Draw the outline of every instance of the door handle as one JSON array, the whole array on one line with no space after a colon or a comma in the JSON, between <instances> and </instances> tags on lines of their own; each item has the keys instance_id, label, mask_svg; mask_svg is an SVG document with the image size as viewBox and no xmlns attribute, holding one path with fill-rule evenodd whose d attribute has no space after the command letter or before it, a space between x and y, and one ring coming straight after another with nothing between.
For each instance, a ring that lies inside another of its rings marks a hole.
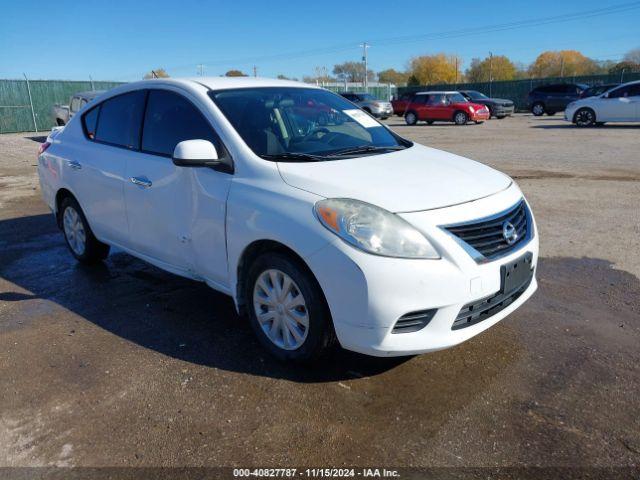
<instances>
[{"instance_id":1,"label":"door handle","mask_svg":"<svg viewBox=\"0 0 640 480\"><path fill-rule=\"evenodd\" d=\"M79 162L73 161L67 161L67 165L71 168L75 170L79 170L83 167L82 166Z\"/></svg>"},{"instance_id":2,"label":"door handle","mask_svg":"<svg viewBox=\"0 0 640 480\"><path fill-rule=\"evenodd\" d=\"M152 186L152 182L146 178L144 177L131 177L130 180L133 184L146 188L148 188Z\"/></svg>"}]
</instances>

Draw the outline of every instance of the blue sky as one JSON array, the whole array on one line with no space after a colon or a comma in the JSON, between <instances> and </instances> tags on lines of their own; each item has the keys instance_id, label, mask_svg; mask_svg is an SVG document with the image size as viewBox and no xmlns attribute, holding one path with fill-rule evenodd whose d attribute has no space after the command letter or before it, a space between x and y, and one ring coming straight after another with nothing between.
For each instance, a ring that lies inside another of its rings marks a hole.
<instances>
[{"instance_id":1,"label":"blue sky","mask_svg":"<svg viewBox=\"0 0 640 480\"><path fill-rule=\"evenodd\" d=\"M513 0L440 2L422 1L293 1L265 0L261 1L147 0L56 1L8 0L2 7L0 19L0 78L19 78L24 73L33 78L86 79L91 75L94 80L136 80L152 68L163 67L173 76L195 76L197 64L204 63L206 75L219 75L234 67L250 73L255 63L259 76L275 76L280 73L296 77L311 74L315 66L331 67L345 60L361 60L359 44L364 41L370 42L369 66L376 71L391 67L402 70L412 56L442 52L459 54L467 66L472 57L504 54L517 61L529 63L544 49L576 49L593 58L617 61L626 51L640 46L640 2L632 9L619 13L563 22L445 38L436 38L441 33L582 12L633 2L626 0L560 0L520 1Z\"/></svg>"}]
</instances>

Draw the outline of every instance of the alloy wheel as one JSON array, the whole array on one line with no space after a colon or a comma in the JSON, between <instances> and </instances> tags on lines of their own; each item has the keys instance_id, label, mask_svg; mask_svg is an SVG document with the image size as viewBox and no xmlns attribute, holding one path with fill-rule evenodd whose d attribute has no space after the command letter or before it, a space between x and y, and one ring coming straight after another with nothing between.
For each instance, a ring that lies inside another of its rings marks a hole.
<instances>
[{"instance_id":1,"label":"alloy wheel","mask_svg":"<svg viewBox=\"0 0 640 480\"><path fill-rule=\"evenodd\" d=\"M461 112L460 112L456 114L454 120L457 125L463 125L467 123L467 117L465 113Z\"/></svg>"},{"instance_id":2,"label":"alloy wheel","mask_svg":"<svg viewBox=\"0 0 640 480\"><path fill-rule=\"evenodd\" d=\"M582 127L586 127L595 124L595 117L594 113L590 110L586 109L581 109L576 114L575 121L576 125Z\"/></svg>"},{"instance_id":3,"label":"alloy wheel","mask_svg":"<svg viewBox=\"0 0 640 480\"><path fill-rule=\"evenodd\" d=\"M406 123L409 125L414 125L416 122L416 118L415 114L411 113L408 113L405 118Z\"/></svg>"},{"instance_id":4,"label":"alloy wheel","mask_svg":"<svg viewBox=\"0 0 640 480\"><path fill-rule=\"evenodd\" d=\"M69 206L65 210L63 216L63 225L64 233L70 247L76 255L80 256L84 254L86 247L86 234L83 222L78 213L73 207Z\"/></svg>"},{"instance_id":5,"label":"alloy wheel","mask_svg":"<svg viewBox=\"0 0 640 480\"><path fill-rule=\"evenodd\" d=\"M253 300L255 314L259 324L267 338L278 347L287 350L295 350L303 344L309 332L309 314L305 300L298 286L289 275L277 269L268 269L259 275L254 285Z\"/></svg>"},{"instance_id":6,"label":"alloy wheel","mask_svg":"<svg viewBox=\"0 0 640 480\"><path fill-rule=\"evenodd\" d=\"M544 113L544 109L543 105L539 104L535 104L533 107L532 112L534 115L539 116L543 115Z\"/></svg>"}]
</instances>

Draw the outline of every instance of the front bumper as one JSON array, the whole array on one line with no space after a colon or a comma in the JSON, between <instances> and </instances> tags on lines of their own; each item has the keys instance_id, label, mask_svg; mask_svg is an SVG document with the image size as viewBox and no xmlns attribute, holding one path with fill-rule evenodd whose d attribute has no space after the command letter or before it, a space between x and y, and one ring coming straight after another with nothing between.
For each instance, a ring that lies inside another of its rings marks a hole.
<instances>
[{"instance_id":1,"label":"front bumper","mask_svg":"<svg viewBox=\"0 0 640 480\"><path fill-rule=\"evenodd\" d=\"M509 116L513 115L514 111L514 106L502 106L498 105L493 107L493 115L496 116Z\"/></svg>"},{"instance_id":2,"label":"front bumper","mask_svg":"<svg viewBox=\"0 0 640 480\"><path fill-rule=\"evenodd\" d=\"M393 115L394 113L393 107L389 106L388 107L384 107L376 109L374 107L372 110L372 115L377 118L383 118L381 117L387 118Z\"/></svg>"},{"instance_id":3,"label":"front bumper","mask_svg":"<svg viewBox=\"0 0 640 480\"><path fill-rule=\"evenodd\" d=\"M323 289L331 311L338 340L344 348L375 356L393 356L410 355L443 349L463 342L487 329L520 307L536 290L535 268L538 256L538 240L532 215L533 238L515 251L497 260L482 264L477 264L462 247L438 226L471 220L498 212L517 203L522 197L520 190L512 185L509 189L487 198L461 205L431 211L400 214L427 235L442 256L441 260L422 260L398 259L376 256L357 250L338 239L306 259ZM500 267L521 256L526 252L531 252L534 275L529 285L515 301L498 313L468 327L453 330L452 326L461 310L470 303L493 295L500 290ZM405 333L392 333L393 328L400 317L409 313L437 308L435 315L425 327L417 331Z\"/></svg>"},{"instance_id":4,"label":"front bumper","mask_svg":"<svg viewBox=\"0 0 640 480\"><path fill-rule=\"evenodd\" d=\"M488 120L490 117L490 113L488 109L485 109L481 110L476 110L471 116L471 120L474 121L481 121Z\"/></svg>"}]
</instances>

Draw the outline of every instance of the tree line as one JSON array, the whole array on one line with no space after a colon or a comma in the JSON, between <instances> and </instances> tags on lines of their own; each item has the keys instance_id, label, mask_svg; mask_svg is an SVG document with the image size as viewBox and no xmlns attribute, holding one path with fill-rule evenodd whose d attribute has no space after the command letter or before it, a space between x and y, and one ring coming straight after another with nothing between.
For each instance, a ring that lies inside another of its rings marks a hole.
<instances>
[{"instance_id":1,"label":"tree line","mask_svg":"<svg viewBox=\"0 0 640 480\"><path fill-rule=\"evenodd\" d=\"M398 70L390 68L379 71L367 70L366 74L369 82L375 81L400 85L420 85L473 82L503 81L532 78L563 77L603 74L640 73L640 47L629 51L619 62L592 59L575 50L544 51L528 66L514 61L503 55L490 55L484 58L473 58L466 70L462 70L463 59L457 55L442 53L414 57L409 61L405 70ZM302 81L310 83L349 82L363 82L365 74L364 63L355 61L347 61L335 65L331 71L326 67L315 67L312 74L303 77ZM170 76L162 67L147 73L144 78L166 77ZM231 69L223 75L228 77L249 76L241 70ZM298 80L280 73L276 78Z\"/></svg>"}]
</instances>

